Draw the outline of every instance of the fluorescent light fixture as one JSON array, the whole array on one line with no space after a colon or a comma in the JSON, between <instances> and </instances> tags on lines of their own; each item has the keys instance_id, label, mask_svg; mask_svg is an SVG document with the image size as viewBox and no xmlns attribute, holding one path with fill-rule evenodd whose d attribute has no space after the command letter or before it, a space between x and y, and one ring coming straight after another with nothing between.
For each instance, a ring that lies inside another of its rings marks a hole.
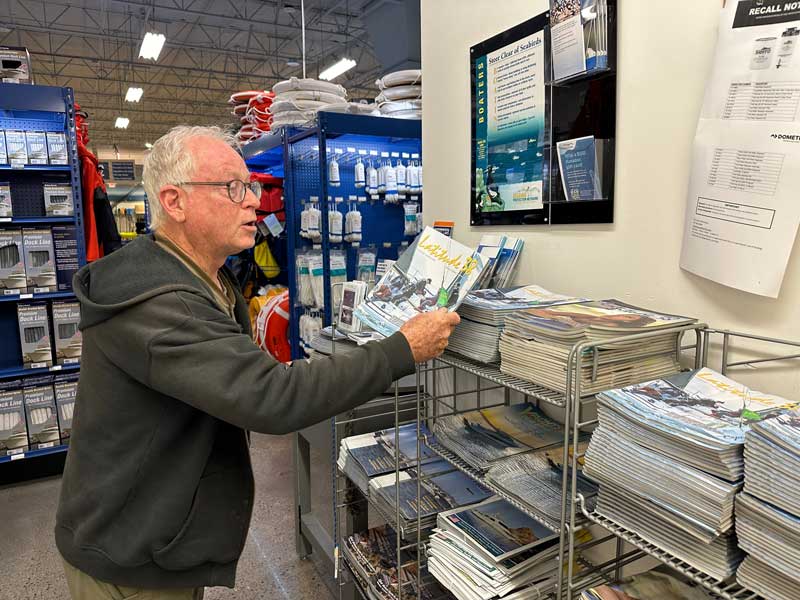
<instances>
[{"instance_id":1,"label":"fluorescent light fixture","mask_svg":"<svg viewBox=\"0 0 800 600\"><path fill-rule=\"evenodd\" d=\"M145 35L140 48L139 55L140 58L157 60L164 45L166 39L164 34L152 32L147 32Z\"/></svg>"},{"instance_id":2,"label":"fluorescent light fixture","mask_svg":"<svg viewBox=\"0 0 800 600\"><path fill-rule=\"evenodd\" d=\"M285 65L291 68L295 68L300 66L300 64L298 61L292 60L288 60Z\"/></svg>"},{"instance_id":3,"label":"fluorescent light fixture","mask_svg":"<svg viewBox=\"0 0 800 600\"><path fill-rule=\"evenodd\" d=\"M331 81L357 65L356 61L348 58L342 58L336 63L332 65L320 73L319 79Z\"/></svg>"},{"instance_id":4,"label":"fluorescent light fixture","mask_svg":"<svg viewBox=\"0 0 800 600\"><path fill-rule=\"evenodd\" d=\"M125 101L130 102L139 102L142 97L143 93L143 89L138 87L129 87L125 97Z\"/></svg>"},{"instance_id":5,"label":"fluorescent light fixture","mask_svg":"<svg viewBox=\"0 0 800 600\"><path fill-rule=\"evenodd\" d=\"M152 149L153 145L153 144L148 142L144 144L147 150L148 149Z\"/></svg>"},{"instance_id":6,"label":"fluorescent light fixture","mask_svg":"<svg viewBox=\"0 0 800 600\"><path fill-rule=\"evenodd\" d=\"M128 127L129 123L129 119L124 117L117 117L115 123L115 128L124 129Z\"/></svg>"}]
</instances>

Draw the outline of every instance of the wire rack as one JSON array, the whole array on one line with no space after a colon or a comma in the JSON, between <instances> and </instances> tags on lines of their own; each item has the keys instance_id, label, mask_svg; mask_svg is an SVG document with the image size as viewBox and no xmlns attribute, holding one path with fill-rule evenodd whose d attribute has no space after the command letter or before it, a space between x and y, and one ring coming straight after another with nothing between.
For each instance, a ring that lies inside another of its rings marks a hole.
<instances>
[{"instance_id":1,"label":"wire rack","mask_svg":"<svg viewBox=\"0 0 800 600\"><path fill-rule=\"evenodd\" d=\"M441 356L437 360L471 374L492 382L509 389L531 397L540 401L563 407L566 403L566 396L561 393L525 380L503 373L496 365L479 363L470 359L446 351L445 354Z\"/></svg>"}]
</instances>

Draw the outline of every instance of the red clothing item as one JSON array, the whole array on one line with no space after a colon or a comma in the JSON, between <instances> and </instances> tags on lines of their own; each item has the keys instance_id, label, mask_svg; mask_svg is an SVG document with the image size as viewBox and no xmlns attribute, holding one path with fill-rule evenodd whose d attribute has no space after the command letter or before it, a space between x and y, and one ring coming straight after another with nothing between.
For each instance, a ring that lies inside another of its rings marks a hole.
<instances>
[{"instance_id":1,"label":"red clothing item","mask_svg":"<svg viewBox=\"0 0 800 600\"><path fill-rule=\"evenodd\" d=\"M98 238L94 206L94 191L99 185L105 192L105 184L100 174L97 159L82 143L78 143L78 152L81 165L81 181L83 204L84 231L87 263L102 258L103 254Z\"/></svg>"}]
</instances>

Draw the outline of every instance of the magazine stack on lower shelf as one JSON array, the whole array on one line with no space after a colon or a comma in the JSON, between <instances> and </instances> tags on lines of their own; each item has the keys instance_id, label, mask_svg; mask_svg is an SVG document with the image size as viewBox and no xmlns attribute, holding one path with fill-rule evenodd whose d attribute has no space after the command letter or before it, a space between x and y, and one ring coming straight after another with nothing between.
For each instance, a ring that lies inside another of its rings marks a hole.
<instances>
[{"instance_id":1,"label":"magazine stack on lower shelf","mask_svg":"<svg viewBox=\"0 0 800 600\"><path fill-rule=\"evenodd\" d=\"M739 583L770 599L787 600L800 598L800 485L800 412L794 411L754 425L745 437L745 483L743 493L736 498L736 530L741 548L748 553L737 573Z\"/></svg>"}]
</instances>

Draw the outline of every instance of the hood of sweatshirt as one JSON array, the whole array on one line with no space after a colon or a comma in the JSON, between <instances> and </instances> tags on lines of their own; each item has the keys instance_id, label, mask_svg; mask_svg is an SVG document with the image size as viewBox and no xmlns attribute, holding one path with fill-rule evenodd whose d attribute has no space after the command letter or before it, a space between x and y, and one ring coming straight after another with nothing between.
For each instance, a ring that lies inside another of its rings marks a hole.
<instances>
[{"instance_id":1,"label":"hood of sweatshirt","mask_svg":"<svg viewBox=\"0 0 800 600\"><path fill-rule=\"evenodd\" d=\"M138 304L159 295L181 290L196 293L214 302L205 286L175 257L168 252L158 247L152 235L139 237L119 250L80 269L73 278L73 289L81 305L81 321L79 326L81 330L97 325ZM155 253L152 246L157 247Z\"/></svg>"}]
</instances>

